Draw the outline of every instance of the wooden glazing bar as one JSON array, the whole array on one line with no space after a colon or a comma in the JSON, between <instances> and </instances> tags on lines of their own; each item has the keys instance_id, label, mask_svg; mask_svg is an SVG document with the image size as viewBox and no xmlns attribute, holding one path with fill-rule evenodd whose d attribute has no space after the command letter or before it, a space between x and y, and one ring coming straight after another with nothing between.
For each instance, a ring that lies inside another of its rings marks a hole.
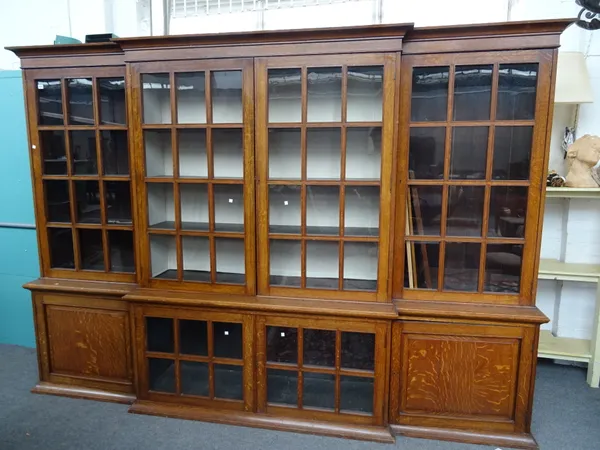
<instances>
[{"instance_id":1,"label":"wooden glazing bar","mask_svg":"<svg viewBox=\"0 0 600 450\"><path fill-rule=\"evenodd\" d=\"M307 94L308 87L307 70L307 66L303 65L301 68L301 145L301 232L302 237L306 236L307 199L307 113ZM306 242L303 238L301 242L301 288L306 289L306 275L307 257Z\"/></svg>"},{"instance_id":2,"label":"wooden glazing bar","mask_svg":"<svg viewBox=\"0 0 600 450\"><path fill-rule=\"evenodd\" d=\"M524 187L529 187L531 182L524 180L492 180L488 181L484 180L450 180L446 181L440 180L412 179L407 182L411 186L438 186L442 184L453 186L501 186Z\"/></svg>"},{"instance_id":3,"label":"wooden glazing bar","mask_svg":"<svg viewBox=\"0 0 600 450\"><path fill-rule=\"evenodd\" d=\"M179 319L173 319L174 323L174 351L177 359L175 362L175 376L176 394L181 396L181 370L180 365L181 363L179 359L180 349L180 344Z\"/></svg>"},{"instance_id":4,"label":"wooden glazing bar","mask_svg":"<svg viewBox=\"0 0 600 450\"><path fill-rule=\"evenodd\" d=\"M216 246L215 239L216 239L214 235L209 235L210 257L210 273L211 283L214 284L216 283L216 275L217 271L216 262Z\"/></svg>"},{"instance_id":5,"label":"wooden glazing bar","mask_svg":"<svg viewBox=\"0 0 600 450\"><path fill-rule=\"evenodd\" d=\"M433 243L442 242L467 243L482 243L487 240L482 237L458 236L449 236L442 238L439 236L411 235L406 237L406 241L417 242L429 242ZM495 244L504 244L521 245L525 242L523 238L488 238L487 242Z\"/></svg>"},{"instance_id":6,"label":"wooden glazing bar","mask_svg":"<svg viewBox=\"0 0 600 450\"><path fill-rule=\"evenodd\" d=\"M213 322L209 320L207 323L207 327L208 339L207 344L208 350L209 364L208 362L209 370L209 398L213 400L215 396L214 379L214 343L213 326Z\"/></svg>"},{"instance_id":7,"label":"wooden glazing bar","mask_svg":"<svg viewBox=\"0 0 600 450\"><path fill-rule=\"evenodd\" d=\"M212 236L226 238L238 238L243 239L245 238L245 234L241 232L212 232L208 231L186 230L181 230L178 234L182 236ZM156 233L159 234L161 233Z\"/></svg>"},{"instance_id":8,"label":"wooden glazing bar","mask_svg":"<svg viewBox=\"0 0 600 450\"><path fill-rule=\"evenodd\" d=\"M341 379L340 375L341 359L341 331L336 329L335 354L335 408L335 412L338 413L340 412L341 395Z\"/></svg>"},{"instance_id":9,"label":"wooden glazing bar","mask_svg":"<svg viewBox=\"0 0 600 450\"><path fill-rule=\"evenodd\" d=\"M46 224L48 228L71 228L75 227L69 222L67 223L55 222L47 222ZM89 226L95 229L100 229L102 225L96 224L89 225Z\"/></svg>"},{"instance_id":10,"label":"wooden glazing bar","mask_svg":"<svg viewBox=\"0 0 600 450\"><path fill-rule=\"evenodd\" d=\"M304 332L303 334L304 329L302 327L298 327L297 338L297 357L299 370L298 371L297 396L297 405L299 409L303 409L303 384L304 386L303 377L303 369L302 371L303 363L303 352L304 344L303 340Z\"/></svg>"},{"instance_id":11,"label":"wooden glazing bar","mask_svg":"<svg viewBox=\"0 0 600 450\"><path fill-rule=\"evenodd\" d=\"M495 119L491 120L463 121L455 121L450 117L448 121L413 122L410 123L410 128L430 128L450 126L453 127L468 127L489 126L495 124L502 126L533 126L536 122L532 120L506 120L496 121Z\"/></svg>"},{"instance_id":12,"label":"wooden glazing bar","mask_svg":"<svg viewBox=\"0 0 600 450\"><path fill-rule=\"evenodd\" d=\"M382 122L378 121L374 122L306 122L306 125L311 128L339 128L343 126L350 128L369 128L373 127L378 128L382 127ZM273 123L269 123L267 127L276 129L281 128L290 129L298 129L302 127L304 123L298 122L277 122ZM214 124L213 127L217 127Z\"/></svg>"},{"instance_id":13,"label":"wooden glazing bar","mask_svg":"<svg viewBox=\"0 0 600 450\"><path fill-rule=\"evenodd\" d=\"M340 186L340 180L274 180L270 179L269 182L270 185L298 185L321 186ZM346 183L353 186L380 186L380 180L347 180Z\"/></svg>"},{"instance_id":14,"label":"wooden glazing bar","mask_svg":"<svg viewBox=\"0 0 600 450\"><path fill-rule=\"evenodd\" d=\"M379 242L379 237L369 236L347 236L341 237L333 235L308 235L303 237L297 234L287 234L269 233L269 237L272 239L289 240L295 240L302 239L308 241L323 241L336 242L340 241L345 242Z\"/></svg>"}]
</instances>

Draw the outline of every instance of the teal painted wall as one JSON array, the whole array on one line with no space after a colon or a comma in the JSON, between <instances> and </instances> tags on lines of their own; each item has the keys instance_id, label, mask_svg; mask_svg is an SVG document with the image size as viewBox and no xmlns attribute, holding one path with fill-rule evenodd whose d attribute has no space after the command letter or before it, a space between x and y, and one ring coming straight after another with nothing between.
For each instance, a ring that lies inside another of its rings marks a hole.
<instances>
[{"instance_id":1,"label":"teal painted wall","mask_svg":"<svg viewBox=\"0 0 600 450\"><path fill-rule=\"evenodd\" d=\"M21 71L0 71L0 223L34 225L34 216L24 102ZM31 299L28 291L22 288L23 284L39 277L39 263L35 229L22 229L0 226L0 343L5 343L33 347L35 343Z\"/></svg>"}]
</instances>

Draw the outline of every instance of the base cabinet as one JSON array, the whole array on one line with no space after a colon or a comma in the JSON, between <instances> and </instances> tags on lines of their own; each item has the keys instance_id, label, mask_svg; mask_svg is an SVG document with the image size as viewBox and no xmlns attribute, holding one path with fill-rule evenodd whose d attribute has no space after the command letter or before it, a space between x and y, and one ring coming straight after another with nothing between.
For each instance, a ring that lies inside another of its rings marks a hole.
<instances>
[{"instance_id":1,"label":"base cabinet","mask_svg":"<svg viewBox=\"0 0 600 450\"><path fill-rule=\"evenodd\" d=\"M129 403L134 399L134 391L129 311L127 302L107 297L34 292L33 297L40 377L40 384L33 390L47 393L60 394Z\"/></svg>"},{"instance_id":2,"label":"base cabinet","mask_svg":"<svg viewBox=\"0 0 600 450\"><path fill-rule=\"evenodd\" d=\"M472 432L485 431L483 435L479 433L474 438L476 442L485 442L484 435L493 436L496 444L503 435L509 444L517 439L519 446L536 446L535 441L529 436L532 386L535 367L533 357L537 343L537 327L526 325L502 325L400 321L393 324L392 370L391 383L391 420L397 432L415 435L430 433L430 428L447 429L447 437L461 435L456 430L464 430L463 440L473 441L467 438Z\"/></svg>"}]
</instances>

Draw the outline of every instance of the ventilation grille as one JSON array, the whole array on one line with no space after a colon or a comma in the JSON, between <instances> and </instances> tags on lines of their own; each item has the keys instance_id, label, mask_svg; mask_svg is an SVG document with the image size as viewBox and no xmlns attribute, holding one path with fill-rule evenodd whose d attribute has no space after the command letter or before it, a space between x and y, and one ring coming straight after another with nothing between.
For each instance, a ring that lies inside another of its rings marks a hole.
<instances>
[{"instance_id":1,"label":"ventilation grille","mask_svg":"<svg viewBox=\"0 0 600 450\"><path fill-rule=\"evenodd\" d=\"M362 2L373 0L172 0L172 5L171 18L180 18L209 15L269 10L299 7Z\"/></svg>"}]
</instances>

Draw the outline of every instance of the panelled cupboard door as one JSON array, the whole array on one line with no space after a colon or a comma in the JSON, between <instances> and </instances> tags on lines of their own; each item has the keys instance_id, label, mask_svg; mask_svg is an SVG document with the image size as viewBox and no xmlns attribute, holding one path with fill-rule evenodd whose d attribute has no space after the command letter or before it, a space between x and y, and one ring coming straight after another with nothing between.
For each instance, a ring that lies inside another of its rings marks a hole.
<instances>
[{"instance_id":1,"label":"panelled cupboard door","mask_svg":"<svg viewBox=\"0 0 600 450\"><path fill-rule=\"evenodd\" d=\"M388 298L387 280L390 239L390 214L394 127L394 96L396 55L392 54L367 54L261 58L256 60L256 155L258 182L258 280L259 294L373 301L384 301Z\"/></svg>"},{"instance_id":2,"label":"panelled cupboard door","mask_svg":"<svg viewBox=\"0 0 600 450\"><path fill-rule=\"evenodd\" d=\"M534 364L532 357L537 339L535 326L512 326L417 322L397 322L393 325L392 350L392 364L390 394L390 421L395 424L506 432L529 433L533 388Z\"/></svg>"},{"instance_id":3,"label":"panelled cupboard door","mask_svg":"<svg viewBox=\"0 0 600 450\"><path fill-rule=\"evenodd\" d=\"M540 204L545 178L545 155L554 51L515 51L437 55L405 56L402 62L399 146L398 183L396 202L396 233L394 275L394 296L409 299L514 304L532 304L540 222Z\"/></svg>"},{"instance_id":4,"label":"panelled cupboard door","mask_svg":"<svg viewBox=\"0 0 600 450\"><path fill-rule=\"evenodd\" d=\"M184 288L226 293L255 294L254 141L253 67L251 59L211 61L211 60L132 64L132 79L137 135L136 148L139 174L141 233L142 237L143 283L151 287Z\"/></svg>"},{"instance_id":5,"label":"panelled cupboard door","mask_svg":"<svg viewBox=\"0 0 600 450\"><path fill-rule=\"evenodd\" d=\"M263 317L257 317L256 347L257 351L257 400L258 412L291 417L371 425L383 425L387 422L386 406L388 354L387 350L390 322L340 320L334 319L280 317Z\"/></svg>"},{"instance_id":6,"label":"panelled cupboard door","mask_svg":"<svg viewBox=\"0 0 600 450\"><path fill-rule=\"evenodd\" d=\"M244 411L254 411L254 365L253 342L254 318L250 315L175 308L135 306L134 310L136 341L136 358L138 370L138 395L139 399Z\"/></svg>"},{"instance_id":7,"label":"panelled cupboard door","mask_svg":"<svg viewBox=\"0 0 600 450\"><path fill-rule=\"evenodd\" d=\"M32 164L38 238L43 277L134 282L136 270L132 178L130 169L133 158L129 151L125 67L120 67L24 70L25 79L30 147Z\"/></svg>"}]
</instances>

